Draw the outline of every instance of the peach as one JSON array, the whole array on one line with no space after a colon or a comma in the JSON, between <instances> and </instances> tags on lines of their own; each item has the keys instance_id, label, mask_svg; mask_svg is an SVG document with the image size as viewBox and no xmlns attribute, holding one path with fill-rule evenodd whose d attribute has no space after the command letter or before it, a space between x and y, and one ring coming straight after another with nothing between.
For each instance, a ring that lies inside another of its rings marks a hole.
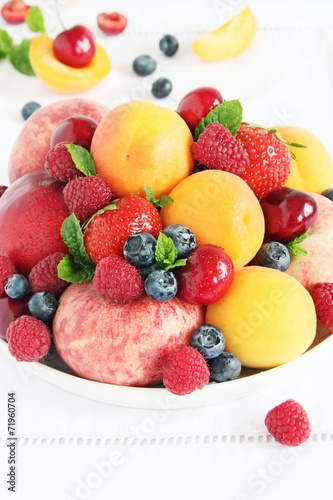
<instances>
[{"instance_id":1,"label":"peach","mask_svg":"<svg viewBox=\"0 0 333 500\"><path fill-rule=\"evenodd\" d=\"M215 170L207 170L193 174L182 181L169 193L173 201L167 204L160 212L162 220L164 226L177 223L185 225L194 232L198 245L205 244L212 244L222 247L231 259L235 267L239 267L248 263L256 254L262 243L264 235L264 217L258 200L247 184L238 176L227 172Z\"/></svg>"},{"instance_id":2,"label":"peach","mask_svg":"<svg viewBox=\"0 0 333 500\"><path fill-rule=\"evenodd\" d=\"M320 193L333 185L333 163L327 150L323 143L315 135L308 131L299 127L291 126L276 126L277 130L282 137L286 141L297 143L306 146L305 148L294 147L290 147L296 158L292 160L292 167L291 172L285 184L286 186L303 191L308 191Z\"/></svg>"},{"instance_id":3,"label":"peach","mask_svg":"<svg viewBox=\"0 0 333 500\"><path fill-rule=\"evenodd\" d=\"M121 197L133 194L138 194L146 196L142 186L149 186L155 193L156 197L166 194L180 181L192 172L194 161L190 148L193 138L188 126L176 111L144 101L132 101L118 106L110 111L99 124L92 139L91 152L94 158L97 172L112 189L116 197Z\"/></svg>"},{"instance_id":4,"label":"peach","mask_svg":"<svg viewBox=\"0 0 333 500\"><path fill-rule=\"evenodd\" d=\"M50 139L53 131L58 124L65 119L73 115L85 115L99 122L102 118L109 110L106 106L88 99L75 98L61 100L47 105L35 111L25 123L22 130L14 143L9 160L8 173L10 182L14 182L18 178L27 173L44 168L44 163L45 157L50 147Z\"/></svg>"},{"instance_id":5,"label":"peach","mask_svg":"<svg viewBox=\"0 0 333 500\"><path fill-rule=\"evenodd\" d=\"M70 369L83 378L117 385L144 386L161 383L164 364L171 353L189 342L189 338L196 327L203 323L204 311L203 307L190 305L176 297L167 302L160 303L149 298L145 295L140 299L122 304L117 304L103 299L97 292L93 284L89 283L71 284L62 295L53 323L53 331L54 341L60 356Z\"/></svg>"},{"instance_id":6,"label":"peach","mask_svg":"<svg viewBox=\"0 0 333 500\"><path fill-rule=\"evenodd\" d=\"M319 208L319 216L309 235L300 245L308 252L306 256L292 257L291 263L286 272L302 283L304 287L310 290L315 283L322 282L333 282L333 202L320 194L314 193L309 193L317 201Z\"/></svg>"},{"instance_id":7,"label":"peach","mask_svg":"<svg viewBox=\"0 0 333 500\"><path fill-rule=\"evenodd\" d=\"M238 356L243 366L259 369L268 369L290 361L302 355L309 347L315 338L316 330L316 314L313 301L308 291L296 280L290 276L280 271L258 266L250 266L235 270L234 280L229 290L220 301L208 306L206 314L206 322L214 324L222 330L226 338L226 350L231 352Z\"/></svg>"}]
</instances>

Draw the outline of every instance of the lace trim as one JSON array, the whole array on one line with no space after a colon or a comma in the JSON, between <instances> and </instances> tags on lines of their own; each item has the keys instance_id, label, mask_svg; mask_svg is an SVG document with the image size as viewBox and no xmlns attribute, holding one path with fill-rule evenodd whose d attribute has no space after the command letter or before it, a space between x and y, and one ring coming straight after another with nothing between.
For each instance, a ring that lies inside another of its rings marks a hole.
<instances>
[{"instance_id":1,"label":"lace trim","mask_svg":"<svg viewBox=\"0 0 333 500\"><path fill-rule=\"evenodd\" d=\"M151 438L147 437L143 438L130 437L116 438L91 438L75 437L67 438L63 437L53 438L17 438L17 442L20 446L51 445L98 446L126 446L130 445L153 446L196 445L209 444L220 444L224 443L231 444L262 444L275 442L273 438L270 434L253 434L249 435L239 434L229 434L231 435L178 436ZM310 435L309 441L314 442L333 442L333 433L321 432ZM0 437L0 445L4 444L7 440Z\"/></svg>"}]
</instances>

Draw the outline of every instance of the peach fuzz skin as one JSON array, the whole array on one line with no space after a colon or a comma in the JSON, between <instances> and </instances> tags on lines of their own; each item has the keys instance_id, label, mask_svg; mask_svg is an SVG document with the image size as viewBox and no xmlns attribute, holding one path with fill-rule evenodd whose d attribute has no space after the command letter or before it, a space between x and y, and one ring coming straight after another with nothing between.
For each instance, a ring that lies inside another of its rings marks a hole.
<instances>
[{"instance_id":1,"label":"peach fuzz skin","mask_svg":"<svg viewBox=\"0 0 333 500\"><path fill-rule=\"evenodd\" d=\"M105 106L91 100L79 98L70 98L54 102L36 110L25 123L20 133L14 143L9 160L8 171L9 179L11 183L23 175L33 171L43 169L45 157L50 148L50 141L53 131L60 122L73 115L85 115L99 122L109 109Z\"/></svg>"},{"instance_id":2,"label":"peach fuzz skin","mask_svg":"<svg viewBox=\"0 0 333 500\"><path fill-rule=\"evenodd\" d=\"M70 369L78 375L86 379L118 385L137 386L146 386L161 383L165 361L173 351L188 343L193 330L204 321L204 311L202 307L188 304L176 298L164 303L159 303L150 299L145 295L141 298L125 304L116 304L101 298L91 282L70 285L62 295L53 323L53 334L55 344L60 356Z\"/></svg>"}]
</instances>

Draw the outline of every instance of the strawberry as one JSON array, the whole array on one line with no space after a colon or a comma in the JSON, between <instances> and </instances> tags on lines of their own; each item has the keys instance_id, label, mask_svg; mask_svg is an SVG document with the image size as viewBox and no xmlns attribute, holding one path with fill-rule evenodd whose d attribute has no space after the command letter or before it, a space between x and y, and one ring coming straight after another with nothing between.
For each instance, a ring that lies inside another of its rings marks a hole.
<instances>
[{"instance_id":1,"label":"strawberry","mask_svg":"<svg viewBox=\"0 0 333 500\"><path fill-rule=\"evenodd\" d=\"M191 151L194 157L198 162L206 167L225 171L240 175L249 167L249 159L245 150L228 129L218 122L212 122L207 125L205 129L200 135L197 142L192 143L191 147Z\"/></svg>"},{"instance_id":2,"label":"strawberry","mask_svg":"<svg viewBox=\"0 0 333 500\"><path fill-rule=\"evenodd\" d=\"M153 204L143 197L137 196L126 196L114 201L114 204L109 205L95 215L84 228L84 244L87 252L91 260L96 264L103 258L114 253L122 255L123 246L129 236L141 232L146 232L150 233L157 238L162 228L162 222L158 211Z\"/></svg>"},{"instance_id":3,"label":"strawberry","mask_svg":"<svg viewBox=\"0 0 333 500\"><path fill-rule=\"evenodd\" d=\"M250 165L240 177L247 183L259 200L274 189L283 186L290 173L292 160L290 152L286 144L279 139L274 130L269 130L255 126L246 123L242 123L236 135L236 138L247 152L250 161Z\"/></svg>"}]
</instances>

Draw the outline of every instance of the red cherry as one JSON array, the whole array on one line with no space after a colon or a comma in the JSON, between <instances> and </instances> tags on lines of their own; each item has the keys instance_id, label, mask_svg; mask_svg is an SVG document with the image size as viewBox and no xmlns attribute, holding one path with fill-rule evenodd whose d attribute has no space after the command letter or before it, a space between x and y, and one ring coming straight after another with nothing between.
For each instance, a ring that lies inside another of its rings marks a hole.
<instances>
[{"instance_id":1,"label":"red cherry","mask_svg":"<svg viewBox=\"0 0 333 500\"><path fill-rule=\"evenodd\" d=\"M0 185L0 198L6 190L8 186Z\"/></svg>"},{"instance_id":2,"label":"red cherry","mask_svg":"<svg viewBox=\"0 0 333 500\"><path fill-rule=\"evenodd\" d=\"M310 194L287 187L282 187L272 191L260 201L265 220L265 231L267 236L272 240L278 241L282 243L287 243L291 241L296 237L305 233L308 229L314 225L319 215L319 209L316 201Z\"/></svg>"},{"instance_id":3,"label":"red cherry","mask_svg":"<svg viewBox=\"0 0 333 500\"><path fill-rule=\"evenodd\" d=\"M30 314L28 307L28 302L31 296L30 293L21 299L12 299L5 295L0 295L0 338L6 341L6 332L8 327L10 323L18 317L24 314Z\"/></svg>"},{"instance_id":4,"label":"red cherry","mask_svg":"<svg viewBox=\"0 0 333 500\"><path fill-rule=\"evenodd\" d=\"M192 304L205 305L215 302L221 298L228 290L233 280L234 272L234 267L232 261L222 248L218 246L209 244L199 246L189 254L185 266L178 268L175 272L178 282L178 296L183 300Z\"/></svg>"},{"instance_id":5,"label":"red cherry","mask_svg":"<svg viewBox=\"0 0 333 500\"><path fill-rule=\"evenodd\" d=\"M11 0L13 1L6 2L1 9L1 14L5 21L10 24L17 24L22 23L25 21L27 13L30 8L30 5L26 5L23 1L19 0Z\"/></svg>"},{"instance_id":6,"label":"red cherry","mask_svg":"<svg viewBox=\"0 0 333 500\"><path fill-rule=\"evenodd\" d=\"M65 65L76 68L82 68L88 66L95 54L95 44L92 32L84 26L80 25L77 25L70 29L62 32L53 40L53 47L56 58Z\"/></svg>"},{"instance_id":7,"label":"red cherry","mask_svg":"<svg viewBox=\"0 0 333 500\"><path fill-rule=\"evenodd\" d=\"M99 28L107 35L115 35L120 33L124 31L127 25L128 20L124 15L117 12L112 12L108 14L106 13L102 13L97 16L97 23Z\"/></svg>"},{"instance_id":8,"label":"red cherry","mask_svg":"<svg viewBox=\"0 0 333 500\"><path fill-rule=\"evenodd\" d=\"M192 133L200 120L208 114L211 110L224 101L224 99L219 91L213 87L202 87L195 89L184 96L179 103L177 109L178 114L182 117L192 131Z\"/></svg>"},{"instance_id":9,"label":"red cherry","mask_svg":"<svg viewBox=\"0 0 333 500\"><path fill-rule=\"evenodd\" d=\"M51 135L50 144L50 149L60 142L71 142L82 146L89 150L91 145L92 138L98 124L97 121L89 117L82 115L74 115L64 120L58 124Z\"/></svg>"}]
</instances>

